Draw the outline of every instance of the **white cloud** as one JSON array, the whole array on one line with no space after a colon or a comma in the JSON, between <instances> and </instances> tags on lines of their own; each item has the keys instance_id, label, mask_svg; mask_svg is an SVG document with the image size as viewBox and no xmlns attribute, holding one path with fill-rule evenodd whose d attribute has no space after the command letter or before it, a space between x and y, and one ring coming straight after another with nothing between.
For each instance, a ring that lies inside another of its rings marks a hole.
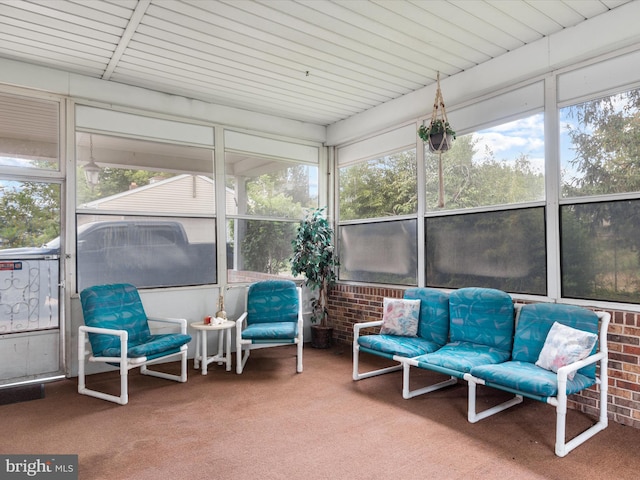
<instances>
[{"instance_id":1,"label":"white cloud","mask_svg":"<svg viewBox=\"0 0 640 480\"><path fill-rule=\"evenodd\" d=\"M522 155L526 155L535 167L544 170L544 126L542 113L503 124L474 133L474 137L477 141L476 145L477 153L473 161L482 161L487 147L491 150L498 161L510 162Z\"/></svg>"}]
</instances>

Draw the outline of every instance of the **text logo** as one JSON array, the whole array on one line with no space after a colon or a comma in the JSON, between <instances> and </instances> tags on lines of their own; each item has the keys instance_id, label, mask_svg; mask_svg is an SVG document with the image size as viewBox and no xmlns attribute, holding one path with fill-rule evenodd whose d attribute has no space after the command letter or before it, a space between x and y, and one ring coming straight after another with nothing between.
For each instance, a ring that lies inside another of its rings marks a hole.
<instances>
[{"instance_id":1,"label":"text logo","mask_svg":"<svg viewBox=\"0 0 640 480\"><path fill-rule=\"evenodd\" d=\"M78 455L0 455L0 478L8 480L29 479L68 480L78 480Z\"/></svg>"}]
</instances>

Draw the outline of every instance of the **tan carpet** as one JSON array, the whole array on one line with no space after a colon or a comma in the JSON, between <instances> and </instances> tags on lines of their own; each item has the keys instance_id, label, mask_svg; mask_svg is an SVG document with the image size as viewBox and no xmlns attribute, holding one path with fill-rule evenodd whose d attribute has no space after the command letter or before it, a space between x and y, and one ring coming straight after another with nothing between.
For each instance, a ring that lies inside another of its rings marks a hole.
<instances>
[{"instance_id":1,"label":"tan carpet","mask_svg":"<svg viewBox=\"0 0 640 480\"><path fill-rule=\"evenodd\" d=\"M636 479L640 465L640 431L611 422L609 428L561 459L553 454L555 414L554 408L532 400L473 425L466 421L466 387L465 383L407 401L401 397L401 372L355 382L351 380L351 350L346 345L321 351L305 346L304 373L295 374L294 348L284 347L253 351L242 376L228 371L214 364L206 377L189 365L190 380L184 385L135 373L130 380L130 401L127 407L76 394L76 379L47 384L44 399L0 406L0 451L5 454L79 454L79 479L141 480L172 479L399 479L403 480L446 479ZM571 434L589 425L590 418L573 410L567 417ZM111 373L91 376L89 385L117 385L117 375ZM479 403L497 401L503 394L481 388ZM368 357L361 362L364 367L380 364L380 360ZM415 376L417 386L421 376L434 378L427 372Z\"/></svg>"}]
</instances>

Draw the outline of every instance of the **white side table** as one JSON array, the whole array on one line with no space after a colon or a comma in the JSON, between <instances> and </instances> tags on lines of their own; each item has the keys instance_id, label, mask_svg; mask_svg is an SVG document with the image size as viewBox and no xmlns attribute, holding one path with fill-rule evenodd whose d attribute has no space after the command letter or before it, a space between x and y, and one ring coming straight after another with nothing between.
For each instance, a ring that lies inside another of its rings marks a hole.
<instances>
[{"instance_id":1,"label":"white side table","mask_svg":"<svg viewBox=\"0 0 640 480\"><path fill-rule=\"evenodd\" d=\"M231 371L231 329L235 326L235 322L227 320L220 324L206 324L202 322L191 323L190 326L196 330L196 351L194 359L194 367L198 370L201 362L202 375L207 375L207 366L211 363L216 361L221 364L226 362L226 370ZM216 354L212 356L208 356L207 351L207 333L210 331L218 331L218 350ZM226 341L226 345L223 345L223 336Z\"/></svg>"}]
</instances>

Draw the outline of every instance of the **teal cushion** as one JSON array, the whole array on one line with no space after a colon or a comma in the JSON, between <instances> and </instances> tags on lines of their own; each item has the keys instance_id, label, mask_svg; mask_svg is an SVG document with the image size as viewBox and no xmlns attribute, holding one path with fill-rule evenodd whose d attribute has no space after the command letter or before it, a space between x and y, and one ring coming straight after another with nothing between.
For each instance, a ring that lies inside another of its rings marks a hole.
<instances>
[{"instance_id":1,"label":"teal cushion","mask_svg":"<svg viewBox=\"0 0 640 480\"><path fill-rule=\"evenodd\" d=\"M383 334L379 335L366 335L358 338L358 344L368 352L390 358L394 356L409 358L435 351L447 342L449 327L449 294L436 289L415 287L406 290L402 298L410 300L420 300L419 320L417 337L409 337Z\"/></svg>"},{"instance_id":2,"label":"teal cushion","mask_svg":"<svg viewBox=\"0 0 640 480\"><path fill-rule=\"evenodd\" d=\"M129 345L137 345L146 341L151 336L145 312L136 287L129 284L109 284L89 287L81 292L80 297L83 310L84 322L88 326L128 331ZM119 349L120 345L119 338L111 335L89 334L89 338L94 356L112 356L103 354L105 350L113 348Z\"/></svg>"},{"instance_id":3,"label":"teal cushion","mask_svg":"<svg viewBox=\"0 0 640 480\"><path fill-rule=\"evenodd\" d=\"M475 367L481 365L498 363L508 361L511 352L491 347L468 342L454 342L444 346L435 352L420 356L415 358L420 368L435 370L462 378L463 374L469 372Z\"/></svg>"},{"instance_id":4,"label":"teal cushion","mask_svg":"<svg viewBox=\"0 0 640 480\"><path fill-rule=\"evenodd\" d=\"M516 329L512 355L512 360L534 364L538 359L550 329L555 321L564 325L591 333L598 333L599 320L596 314L592 311L581 307L561 304L538 303L524 305L520 312ZM579 373L595 379L595 364L579 369ZM593 349L594 354L597 349L597 342Z\"/></svg>"},{"instance_id":5,"label":"teal cushion","mask_svg":"<svg viewBox=\"0 0 640 480\"><path fill-rule=\"evenodd\" d=\"M510 361L496 365L485 365L474 367L470 372L472 376L482 379L490 386L497 387L505 387L515 392L520 392L542 401L547 397L554 397L558 395L557 374L536 366L532 363L519 361ZM595 379L577 373L572 380L567 380L567 395L571 395L589 387L595 383Z\"/></svg>"},{"instance_id":6,"label":"teal cushion","mask_svg":"<svg viewBox=\"0 0 640 480\"><path fill-rule=\"evenodd\" d=\"M471 342L478 345L483 345L506 351L511 351L514 328L514 308L512 299L507 293L495 289L471 287L462 288L452 292L449 297L450 313L450 342Z\"/></svg>"},{"instance_id":7,"label":"teal cushion","mask_svg":"<svg viewBox=\"0 0 640 480\"><path fill-rule=\"evenodd\" d=\"M150 359L166 355L170 353L177 352L181 346L191 341L191 336L183 334L160 334L158 335L151 335L144 343L135 344L129 343L127 351L127 357L131 358L146 357ZM116 357L120 356L120 346L112 348L108 348L102 351L102 356Z\"/></svg>"},{"instance_id":8,"label":"teal cushion","mask_svg":"<svg viewBox=\"0 0 640 480\"><path fill-rule=\"evenodd\" d=\"M262 322L249 325L242 331L242 338L245 339L254 341L263 340L271 341L278 340L291 340L295 339L298 333L298 327L297 323L287 322L272 322L268 323Z\"/></svg>"},{"instance_id":9,"label":"teal cushion","mask_svg":"<svg viewBox=\"0 0 640 480\"><path fill-rule=\"evenodd\" d=\"M280 322L298 322L299 298L296 285L293 281L285 280L268 280L254 283L249 287L247 305L247 325L259 323Z\"/></svg>"},{"instance_id":10,"label":"teal cushion","mask_svg":"<svg viewBox=\"0 0 640 480\"><path fill-rule=\"evenodd\" d=\"M449 294L439 290L431 288L416 288L408 288L404 294L403 298L411 300L420 300L420 308L418 330L418 337L422 338L429 342L442 346L448 341L449 327Z\"/></svg>"},{"instance_id":11,"label":"teal cushion","mask_svg":"<svg viewBox=\"0 0 640 480\"><path fill-rule=\"evenodd\" d=\"M109 284L90 287L82 291L80 295L85 324L89 326L119 330L126 330L128 334L127 357L131 358L144 357L151 359L166 355L178 351L181 346L191 341L191 336L184 334L171 334L151 335L146 314L137 290L135 286L128 284ZM120 357L120 338L114 335L96 334L90 333L89 338L94 356Z\"/></svg>"},{"instance_id":12,"label":"teal cushion","mask_svg":"<svg viewBox=\"0 0 640 480\"><path fill-rule=\"evenodd\" d=\"M369 352L375 354L379 352L385 356L391 357L395 355L408 358L432 352L438 349L441 345L423 338L417 337L404 337L392 335L366 335L358 338L358 344Z\"/></svg>"}]
</instances>

